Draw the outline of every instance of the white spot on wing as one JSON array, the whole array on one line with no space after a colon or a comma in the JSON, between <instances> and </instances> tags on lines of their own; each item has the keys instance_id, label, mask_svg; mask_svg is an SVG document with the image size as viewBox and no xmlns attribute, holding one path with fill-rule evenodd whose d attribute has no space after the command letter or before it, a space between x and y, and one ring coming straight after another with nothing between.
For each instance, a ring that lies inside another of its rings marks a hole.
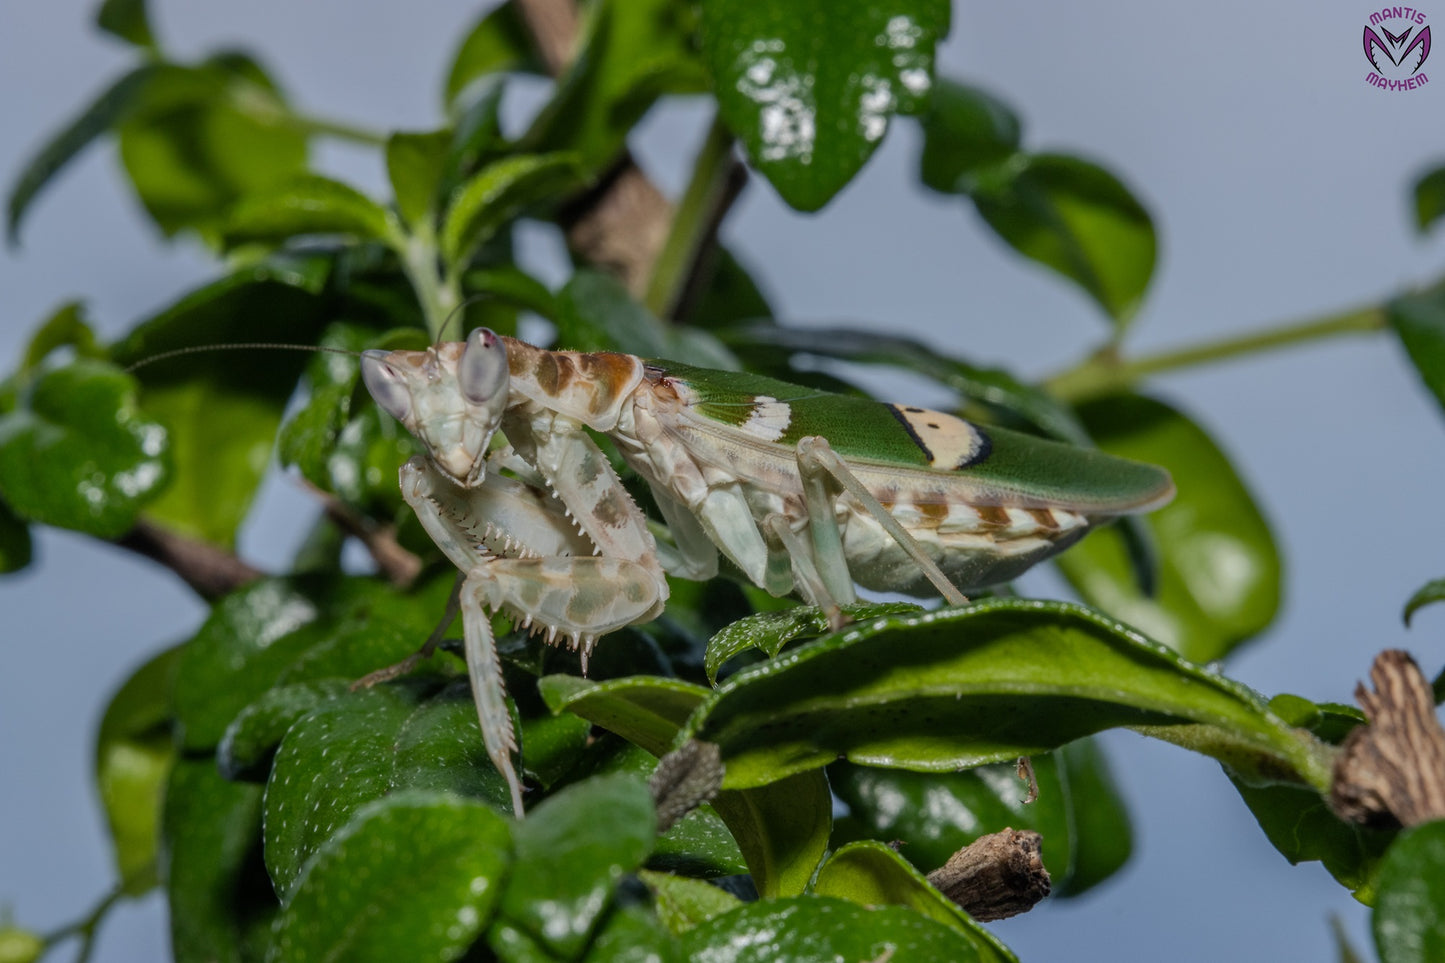
<instances>
[{"instance_id":1,"label":"white spot on wing","mask_svg":"<svg viewBox=\"0 0 1445 963\"><path fill-rule=\"evenodd\" d=\"M764 441L775 442L783 436L790 424L791 418L791 410L788 404L769 396L757 396L749 417L740 427L745 432Z\"/></svg>"}]
</instances>

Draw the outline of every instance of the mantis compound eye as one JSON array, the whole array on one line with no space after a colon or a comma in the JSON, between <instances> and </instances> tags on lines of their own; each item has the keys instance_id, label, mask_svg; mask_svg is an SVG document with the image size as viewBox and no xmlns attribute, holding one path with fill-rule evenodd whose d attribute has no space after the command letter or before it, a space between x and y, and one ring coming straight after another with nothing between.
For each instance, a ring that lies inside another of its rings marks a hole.
<instances>
[{"instance_id":1,"label":"mantis compound eye","mask_svg":"<svg viewBox=\"0 0 1445 963\"><path fill-rule=\"evenodd\" d=\"M459 386L462 394L470 403L496 408L498 415L507 402L510 375L505 346L500 338L488 328L477 328L468 336L458 369Z\"/></svg>"},{"instance_id":2,"label":"mantis compound eye","mask_svg":"<svg viewBox=\"0 0 1445 963\"><path fill-rule=\"evenodd\" d=\"M374 349L363 352L360 367L363 381L368 391L378 405L403 424L412 410L411 394L404 378L386 362L387 352Z\"/></svg>"}]
</instances>

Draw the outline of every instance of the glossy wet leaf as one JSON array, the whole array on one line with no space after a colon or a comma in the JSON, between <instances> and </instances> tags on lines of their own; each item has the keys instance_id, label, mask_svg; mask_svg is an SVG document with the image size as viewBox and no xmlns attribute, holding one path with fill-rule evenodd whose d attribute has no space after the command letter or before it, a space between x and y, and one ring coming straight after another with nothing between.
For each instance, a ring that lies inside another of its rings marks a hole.
<instances>
[{"instance_id":1,"label":"glossy wet leaf","mask_svg":"<svg viewBox=\"0 0 1445 963\"><path fill-rule=\"evenodd\" d=\"M308 358L303 352L275 351L207 352L147 364L134 373L142 385L141 405L168 428L176 480L147 510L149 517L182 534L229 547L266 470L282 414ZM322 293L331 272L331 259L322 255L276 257L253 264L187 294L140 324L111 350L117 365L132 365L168 350L191 346L248 342L313 343L326 317Z\"/></svg>"},{"instance_id":2,"label":"glossy wet leaf","mask_svg":"<svg viewBox=\"0 0 1445 963\"><path fill-rule=\"evenodd\" d=\"M425 223L433 211L448 164L448 154L454 138L450 130L420 133L400 132L392 134L386 144L386 158L388 174L400 214L407 223L417 225Z\"/></svg>"},{"instance_id":3,"label":"glossy wet leaf","mask_svg":"<svg viewBox=\"0 0 1445 963\"><path fill-rule=\"evenodd\" d=\"M831 799L827 783L821 772L810 772L744 791L719 793L711 802L742 852L759 893L768 896L800 893L826 849L831 827ZM570 710L660 756L670 749L680 728L707 696L707 689L676 680L642 676L595 684L572 676L549 676L539 686L552 711Z\"/></svg>"},{"instance_id":4,"label":"glossy wet leaf","mask_svg":"<svg viewBox=\"0 0 1445 963\"><path fill-rule=\"evenodd\" d=\"M844 846L830 856L820 869L811 890L814 895L844 899L865 907L890 906L906 907L955 931L971 943L979 960L1000 963L1017 963L1017 959L1004 945L930 884L922 874L907 862L891 847L875 841L865 841Z\"/></svg>"},{"instance_id":5,"label":"glossy wet leaf","mask_svg":"<svg viewBox=\"0 0 1445 963\"><path fill-rule=\"evenodd\" d=\"M950 5L944 0L894 0L865 4L839 4L818 0L789 0L764 5L743 0L706 0L702 6L702 44L704 57L713 77L721 117L744 145L751 161L793 208L808 211L819 209L852 179L880 143L894 114L916 113L926 105L933 80L934 47L949 31Z\"/></svg>"},{"instance_id":6,"label":"glossy wet leaf","mask_svg":"<svg viewBox=\"0 0 1445 963\"><path fill-rule=\"evenodd\" d=\"M143 664L129 677L111 699L102 718L96 744L95 779L110 834L119 881L128 895L139 895L156 884L163 792L176 753L172 730L171 687L180 649L170 648Z\"/></svg>"},{"instance_id":7,"label":"glossy wet leaf","mask_svg":"<svg viewBox=\"0 0 1445 963\"><path fill-rule=\"evenodd\" d=\"M821 636L829 631L827 619L822 610L812 606L799 606L781 611L758 613L738 619L709 639L705 655L705 667L709 681L716 685L718 669L729 659L742 652L756 648L773 658L788 643L801 639ZM853 621L865 621L876 616L920 611L922 607L911 603L877 603L863 602L842 606L843 612Z\"/></svg>"},{"instance_id":8,"label":"glossy wet leaf","mask_svg":"<svg viewBox=\"0 0 1445 963\"><path fill-rule=\"evenodd\" d=\"M326 702L344 695L350 690L351 680L333 678L279 686L269 690L239 713L227 728L217 748L217 764L223 775L232 780L249 779L263 781L269 770L273 754L290 726Z\"/></svg>"},{"instance_id":9,"label":"glossy wet leaf","mask_svg":"<svg viewBox=\"0 0 1445 963\"><path fill-rule=\"evenodd\" d=\"M1202 428L1177 409L1142 395L1120 395L1087 402L1077 412L1103 451L1163 466L1171 472L1178 492L1172 502L1144 519L1156 546L1159 573L1156 593L1151 598L1141 591L1121 533L1110 529L1098 530L1056 560L1059 567L1084 600L1178 650L1192 661L1207 662L1219 659L1269 626L1279 610L1282 580L1279 554L1267 523L1231 461Z\"/></svg>"},{"instance_id":10,"label":"glossy wet leaf","mask_svg":"<svg viewBox=\"0 0 1445 963\"><path fill-rule=\"evenodd\" d=\"M534 205L557 201L580 184L575 155L563 152L540 155L517 155L497 161L484 168L455 192L440 231L441 253L448 263L458 267L466 264L478 248L506 224Z\"/></svg>"},{"instance_id":11,"label":"glossy wet leaf","mask_svg":"<svg viewBox=\"0 0 1445 963\"><path fill-rule=\"evenodd\" d=\"M18 243L21 224L33 201L55 176L96 139L109 132L135 109L146 89L161 68L147 63L120 76L96 97L80 114L59 130L31 157L10 189L7 200L7 238L12 245Z\"/></svg>"},{"instance_id":12,"label":"glossy wet leaf","mask_svg":"<svg viewBox=\"0 0 1445 963\"><path fill-rule=\"evenodd\" d=\"M512 854L508 821L480 803L439 793L405 792L366 805L316 853L278 920L269 959L291 963L341 960L383 963L406 961L445 963L461 957L484 929L496 907Z\"/></svg>"},{"instance_id":13,"label":"glossy wet leaf","mask_svg":"<svg viewBox=\"0 0 1445 963\"><path fill-rule=\"evenodd\" d=\"M735 896L702 880L646 870L638 874L652 893L657 914L664 926L673 934L677 935L711 918L739 907L741 903Z\"/></svg>"},{"instance_id":14,"label":"glossy wet leaf","mask_svg":"<svg viewBox=\"0 0 1445 963\"><path fill-rule=\"evenodd\" d=\"M644 782L626 774L598 777L567 788L542 802L513 828L516 862L505 889L498 913L552 955L566 959L574 958L584 948L623 875L638 870L654 843L656 822L652 801Z\"/></svg>"},{"instance_id":15,"label":"glossy wet leaf","mask_svg":"<svg viewBox=\"0 0 1445 963\"><path fill-rule=\"evenodd\" d=\"M1006 178L1007 172L996 169L1014 156L1021 143L1022 126L1019 118L1007 104L981 88L941 78L935 84L927 111L919 118L925 135L920 160L920 173L922 182L935 190L946 193L973 193L989 176Z\"/></svg>"},{"instance_id":16,"label":"glossy wet leaf","mask_svg":"<svg viewBox=\"0 0 1445 963\"><path fill-rule=\"evenodd\" d=\"M156 44L147 11L147 0L104 0L96 14L96 25L102 30L126 42L141 48L155 49Z\"/></svg>"},{"instance_id":17,"label":"glossy wet leaf","mask_svg":"<svg viewBox=\"0 0 1445 963\"><path fill-rule=\"evenodd\" d=\"M539 74L545 73L545 67L535 49L535 45L515 3L508 1L489 10L468 33L453 58L445 84L444 100L447 105L453 105L460 94L474 82L490 74L512 71Z\"/></svg>"},{"instance_id":18,"label":"glossy wet leaf","mask_svg":"<svg viewBox=\"0 0 1445 963\"><path fill-rule=\"evenodd\" d=\"M260 959L278 906L260 859L262 786L228 782L220 776L210 758L182 758L176 763L166 788L163 831L172 951L177 963L237 963Z\"/></svg>"},{"instance_id":19,"label":"glossy wet leaf","mask_svg":"<svg viewBox=\"0 0 1445 963\"><path fill-rule=\"evenodd\" d=\"M1150 215L1125 184L1106 169L1080 158L1055 154L1022 155L1010 168L1008 177L978 185L971 194L981 215L1002 239L1025 256L1048 267L1082 287L1116 323L1126 323L1136 313L1151 278L1157 254L1157 239Z\"/></svg>"},{"instance_id":20,"label":"glossy wet leaf","mask_svg":"<svg viewBox=\"0 0 1445 963\"><path fill-rule=\"evenodd\" d=\"M895 906L872 909L831 897L765 899L715 917L687 931L679 939L685 958L698 963L773 963L780 960L854 961L907 960L932 960L968 963L981 959L973 943L960 933L911 909Z\"/></svg>"},{"instance_id":21,"label":"glossy wet leaf","mask_svg":"<svg viewBox=\"0 0 1445 963\"><path fill-rule=\"evenodd\" d=\"M1102 615L1072 604L1012 599L989 599L964 607L910 616L887 616L797 648L732 676L689 720L685 736L719 744L726 769L725 789L757 786L825 765L841 755L860 764L928 771L947 771L1044 751L1104 729L1124 725L1159 726L1165 736L1182 723L1194 746L1231 762L1323 784L1327 777L1312 750L1250 690L1181 659L1175 652Z\"/></svg>"},{"instance_id":22,"label":"glossy wet leaf","mask_svg":"<svg viewBox=\"0 0 1445 963\"><path fill-rule=\"evenodd\" d=\"M1390 302L1387 314L1388 322L1399 338L1420 379L1441 406L1445 406L1445 289L1438 288L1421 293L1403 296Z\"/></svg>"},{"instance_id":23,"label":"glossy wet leaf","mask_svg":"<svg viewBox=\"0 0 1445 963\"><path fill-rule=\"evenodd\" d=\"M142 507L156 498L170 480L173 468L166 429L137 406L135 379L110 365L82 358L65 367L43 372L29 387L17 408L0 416L0 496L22 518L106 538L115 538L130 529Z\"/></svg>"},{"instance_id":24,"label":"glossy wet leaf","mask_svg":"<svg viewBox=\"0 0 1445 963\"><path fill-rule=\"evenodd\" d=\"M1383 963L1427 963L1445 958L1445 821L1436 821L1411 828L1402 833L1387 853L1379 873L1377 897L1372 922L1376 948Z\"/></svg>"},{"instance_id":25,"label":"glossy wet leaf","mask_svg":"<svg viewBox=\"0 0 1445 963\"><path fill-rule=\"evenodd\" d=\"M1429 605L1445 600L1445 579L1436 579L1425 584L1413 594L1406 604L1403 614L1403 619L1406 625L1410 626L1413 615L1420 609Z\"/></svg>"},{"instance_id":26,"label":"glossy wet leaf","mask_svg":"<svg viewBox=\"0 0 1445 963\"><path fill-rule=\"evenodd\" d=\"M222 231L229 246L257 240L278 245L295 237L309 235L341 235L360 240L389 240L399 233L392 216L376 202L347 184L325 177L309 174L280 182L274 186L249 192L232 208L222 224Z\"/></svg>"},{"instance_id":27,"label":"glossy wet leaf","mask_svg":"<svg viewBox=\"0 0 1445 963\"><path fill-rule=\"evenodd\" d=\"M583 958L584 963L680 963L688 963L680 955L673 941L653 911L638 902L614 906L604 919Z\"/></svg>"},{"instance_id":28,"label":"glossy wet leaf","mask_svg":"<svg viewBox=\"0 0 1445 963\"><path fill-rule=\"evenodd\" d=\"M8 574L22 570L30 564L33 554L33 547L29 527L25 521L17 515L4 500L0 498L0 574Z\"/></svg>"},{"instance_id":29,"label":"glossy wet leaf","mask_svg":"<svg viewBox=\"0 0 1445 963\"><path fill-rule=\"evenodd\" d=\"M1413 188L1416 228L1421 233L1428 232L1445 212L1445 167L1437 167L1420 176L1416 181Z\"/></svg>"},{"instance_id":30,"label":"glossy wet leaf","mask_svg":"<svg viewBox=\"0 0 1445 963\"><path fill-rule=\"evenodd\" d=\"M276 753L265 799L265 862L282 901L292 898L304 866L365 804L405 789L433 790L468 797L503 808L511 798L504 781L487 759L469 689L464 681L437 692L435 685L411 682L374 687L324 702L291 725Z\"/></svg>"},{"instance_id":31,"label":"glossy wet leaf","mask_svg":"<svg viewBox=\"0 0 1445 963\"><path fill-rule=\"evenodd\" d=\"M269 189L304 172L307 150L307 135L283 120L286 107L275 85L259 65L242 54L222 54L198 66L159 65L152 80L145 85L143 97L118 126L121 159L137 195L151 217L167 236L188 228L196 230L206 239L213 240L231 205L248 194Z\"/></svg>"}]
</instances>

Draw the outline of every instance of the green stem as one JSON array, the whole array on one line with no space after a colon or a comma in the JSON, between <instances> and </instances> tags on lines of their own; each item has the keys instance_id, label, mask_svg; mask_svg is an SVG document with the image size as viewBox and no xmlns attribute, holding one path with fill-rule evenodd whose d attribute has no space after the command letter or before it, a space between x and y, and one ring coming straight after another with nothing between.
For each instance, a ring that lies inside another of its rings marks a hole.
<instances>
[{"instance_id":1,"label":"green stem","mask_svg":"<svg viewBox=\"0 0 1445 963\"><path fill-rule=\"evenodd\" d=\"M732 152L733 139L719 118L715 116L695 160L691 178L672 220L670 231L654 265L644 303L655 316L665 319L672 317L678 308L699 258L714 234L722 215L732 198L732 184L734 160Z\"/></svg>"},{"instance_id":2,"label":"green stem","mask_svg":"<svg viewBox=\"0 0 1445 963\"><path fill-rule=\"evenodd\" d=\"M1150 375L1310 341L1319 340L1346 334L1371 333L1387 325L1387 311L1384 305L1372 305L1321 318L1271 328L1169 351L1130 359L1120 358L1114 348L1108 347L1074 368L1047 379L1044 387L1061 400L1075 403L1092 397L1132 388L1141 380Z\"/></svg>"},{"instance_id":3,"label":"green stem","mask_svg":"<svg viewBox=\"0 0 1445 963\"><path fill-rule=\"evenodd\" d=\"M117 886L114 890L105 895L87 915L79 920L59 928L42 939L47 949L64 940L77 936L81 937L81 947L74 963L85 963L91 956L99 926L116 903L126 895L121 887Z\"/></svg>"}]
</instances>

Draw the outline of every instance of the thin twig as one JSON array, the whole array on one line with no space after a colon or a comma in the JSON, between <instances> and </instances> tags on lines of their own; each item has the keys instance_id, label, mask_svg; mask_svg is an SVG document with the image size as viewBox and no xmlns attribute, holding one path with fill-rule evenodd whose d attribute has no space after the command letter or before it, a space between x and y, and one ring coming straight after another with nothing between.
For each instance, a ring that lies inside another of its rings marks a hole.
<instances>
[{"instance_id":1,"label":"thin twig","mask_svg":"<svg viewBox=\"0 0 1445 963\"><path fill-rule=\"evenodd\" d=\"M264 572L249 565L230 552L208 543L184 536L142 519L128 532L114 540L114 544L147 557L169 568L204 599L213 601L263 576Z\"/></svg>"},{"instance_id":2,"label":"thin twig","mask_svg":"<svg viewBox=\"0 0 1445 963\"><path fill-rule=\"evenodd\" d=\"M327 516L349 535L356 538L365 547L380 571L393 585L404 588L410 586L420 573L422 566L420 558L399 544L396 538L395 526L379 523L358 513L335 496L307 483L306 488L321 501Z\"/></svg>"}]
</instances>

